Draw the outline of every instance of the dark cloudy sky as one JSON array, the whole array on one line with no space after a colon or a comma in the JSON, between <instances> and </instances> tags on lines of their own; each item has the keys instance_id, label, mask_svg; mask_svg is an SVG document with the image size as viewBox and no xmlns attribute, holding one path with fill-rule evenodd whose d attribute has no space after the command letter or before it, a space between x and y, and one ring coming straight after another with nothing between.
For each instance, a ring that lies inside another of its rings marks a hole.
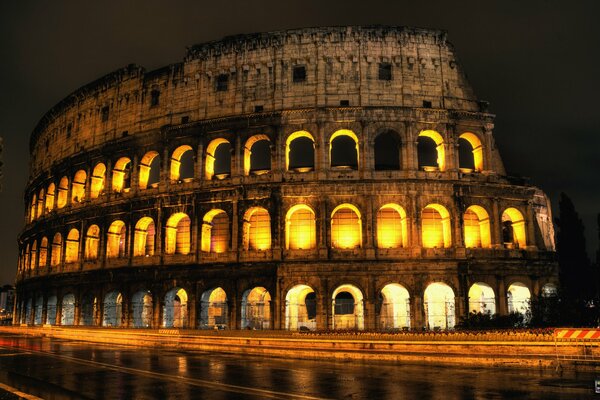
<instances>
[{"instance_id":1,"label":"dark cloudy sky","mask_svg":"<svg viewBox=\"0 0 600 400\"><path fill-rule=\"evenodd\" d=\"M508 171L528 177L550 195L556 210L558 194L563 190L572 198L586 225L589 251L597 249L595 216L600 210L600 1L417 1L410 3L398 0L292 1L155 1L44 1L0 1L0 136L4 137L4 169L3 190L0 194L0 284L13 282L17 260L16 238L24 223L22 194L28 177L28 139L33 128L44 113L73 90L113 70L131 63L137 63L149 70L182 60L187 46L233 34L322 25L379 24L438 28L447 30L478 97L490 101L491 111L497 114L495 136Z\"/></svg>"}]
</instances>

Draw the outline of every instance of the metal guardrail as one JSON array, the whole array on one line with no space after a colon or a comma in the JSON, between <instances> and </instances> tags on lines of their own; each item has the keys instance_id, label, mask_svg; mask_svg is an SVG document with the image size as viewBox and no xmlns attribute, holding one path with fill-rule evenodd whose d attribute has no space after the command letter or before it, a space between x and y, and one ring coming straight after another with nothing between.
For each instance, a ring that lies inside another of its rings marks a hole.
<instances>
[{"instance_id":1,"label":"metal guardrail","mask_svg":"<svg viewBox=\"0 0 600 400\"><path fill-rule=\"evenodd\" d=\"M595 362L600 362L600 329L592 329L562 328L560 329L555 329L554 334L555 349L557 362L560 366L560 361ZM558 350L561 346L560 343L567 343L571 345L575 345L578 349L577 354L563 354Z\"/></svg>"}]
</instances>

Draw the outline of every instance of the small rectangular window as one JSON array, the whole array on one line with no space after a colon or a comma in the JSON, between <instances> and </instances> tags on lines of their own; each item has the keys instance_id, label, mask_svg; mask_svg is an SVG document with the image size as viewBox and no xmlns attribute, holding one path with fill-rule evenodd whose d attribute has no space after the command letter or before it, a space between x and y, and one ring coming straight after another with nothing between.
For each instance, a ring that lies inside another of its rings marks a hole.
<instances>
[{"instance_id":1,"label":"small rectangular window","mask_svg":"<svg viewBox=\"0 0 600 400\"><path fill-rule=\"evenodd\" d=\"M258 113L259 112L263 112L263 106L261 105L257 105L254 107L254 111Z\"/></svg>"},{"instance_id":2,"label":"small rectangular window","mask_svg":"<svg viewBox=\"0 0 600 400\"><path fill-rule=\"evenodd\" d=\"M181 123L184 124L188 123L189 121L189 116L183 116L181 119Z\"/></svg>"},{"instance_id":3,"label":"small rectangular window","mask_svg":"<svg viewBox=\"0 0 600 400\"><path fill-rule=\"evenodd\" d=\"M110 107L106 106L101 109L101 121L103 122L107 122L109 118L109 108Z\"/></svg>"},{"instance_id":4,"label":"small rectangular window","mask_svg":"<svg viewBox=\"0 0 600 400\"><path fill-rule=\"evenodd\" d=\"M348 100L340 100L340 106L345 107L350 106L350 101Z\"/></svg>"},{"instance_id":5,"label":"small rectangular window","mask_svg":"<svg viewBox=\"0 0 600 400\"><path fill-rule=\"evenodd\" d=\"M154 107L159 105L160 91L156 90L152 90L151 93L150 107Z\"/></svg>"},{"instance_id":6,"label":"small rectangular window","mask_svg":"<svg viewBox=\"0 0 600 400\"><path fill-rule=\"evenodd\" d=\"M293 81L294 83L298 83L305 82L306 80L306 70L305 66L294 66L293 69Z\"/></svg>"},{"instance_id":7,"label":"small rectangular window","mask_svg":"<svg viewBox=\"0 0 600 400\"><path fill-rule=\"evenodd\" d=\"M216 81L216 91L226 91L228 88L228 81L229 75L225 74L221 74L217 76Z\"/></svg>"},{"instance_id":8,"label":"small rectangular window","mask_svg":"<svg viewBox=\"0 0 600 400\"><path fill-rule=\"evenodd\" d=\"M392 79L392 65L389 63L380 63L379 65L378 78L380 80L391 81Z\"/></svg>"},{"instance_id":9,"label":"small rectangular window","mask_svg":"<svg viewBox=\"0 0 600 400\"><path fill-rule=\"evenodd\" d=\"M432 108L432 103L431 101L423 100L423 108Z\"/></svg>"}]
</instances>

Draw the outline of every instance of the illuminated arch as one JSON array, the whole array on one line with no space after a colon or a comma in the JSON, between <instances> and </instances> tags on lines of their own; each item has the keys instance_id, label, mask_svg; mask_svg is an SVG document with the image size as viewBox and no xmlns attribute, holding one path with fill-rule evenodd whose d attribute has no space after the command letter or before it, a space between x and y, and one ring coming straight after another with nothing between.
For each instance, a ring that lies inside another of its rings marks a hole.
<instances>
[{"instance_id":1,"label":"illuminated arch","mask_svg":"<svg viewBox=\"0 0 600 400\"><path fill-rule=\"evenodd\" d=\"M316 299L314 291L310 286L302 284L293 287L287 292L285 300L285 330L299 330L301 329L316 330Z\"/></svg>"},{"instance_id":2,"label":"illuminated arch","mask_svg":"<svg viewBox=\"0 0 600 400\"><path fill-rule=\"evenodd\" d=\"M73 228L69 232L66 239L65 256L65 263L77 262L79 259L79 242L80 236L78 230Z\"/></svg>"},{"instance_id":3,"label":"illuminated arch","mask_svg":"<svg viewBox=\"0 0 600 400\"><path fill-rule=\"evenodd\" d=\"M36 214L38 218L42 216L44 212L45 192L43 188L39 191L38 195L37 204L37 209Z\"/></svg>"},{"instance_id":4,"label":"illuminated arch","mask_svg":"<svg viewBox=\"0 0 600 400\"><path fill-rule=\"evenodd\" d=\"M255 288L247 290L243 293L241 308L241 329L255 329L257 330L270 329L271 325L271 312L270 308L271 298L270 293L263 287L255 287Z\"/></svg>"},{"instance_id":5,"label":"illuminated arch","mask_svg":"<svg viewBox=\"0 0 600 400\"><path fill-rule=\"evenodd\" d=\"M358 248L362 246L362 224L360 211L352 204L345 203L338 206L331 212L331 244L333 248L348 249Z\"/></svg>"},{"instance_id":6,"label":"illuminated arch","mask_svg":"<svg viewBox=\"0 0 600 400\"><path fill-rule=\"evenodd\" d=\"M29 270L30 266L30 244L28 243L25 248L24 253L24 258L22 267L25 271Z\"/></svg>"},{"instance_id":7,"label":"illuminated arch","mask_svg":"<svg viewBox=\"0 0 600 400\"><path fill-rule=\"evenodd\" d=\"M507 208L502 215L502 222L503 242L507 245L511 245L517 248L526 248L526 229L523 214L515 208Z\"/></svg>"},{"instance_id":8,"label":"illuminated arch","mask_svg":"<svg viewBox=\"0 0 600 400\"><path fill-rule=\"evenodd\" d=\"M475 171L480 172L483 170L483 150L482 143L478 136L473 133L465 132L459 136L459 166L461 168L473 168ZM467 151L471 151L471 157L466 160L460 158L461 153L466 153ZM462 139L468 143L470 148L461 148L467 144L463 142L460 139Z\"/></svg>"},{"instance_id":9,"label":"illuminated arch","mask_svg":"<svg viewBox=\"0 0 600 400\"><path fill-rule=\"evenodd\" d=\"M252 207L246 211L244 216L243 231L243 240L244 250L267 250L271 248L271 222L269 212L265 209L261 207Z\"/></svg>"},{"instance_id":10,"label":"illuminated arch","mask_svg":"<svg viewBox=\"0 0 600 400\"><path fill-rule=\"evenodd\" d=\"M393 130L386 130L381 132L375 137L373 149L374 151L374 164L375 170L401 170L401 139L399 133Z\"/></svg>"},{"instance_id":11,"label":"illuminated arch","mask_svg":"<svg viewBox=\"0 0 600 400\"><path fill-rule=\"evenodd\" d=\"M530 292L526 285L520 282L514 282L508 287L507 291L508 313L518 313L522 315L526 321L527 319L530 308L531 293Z\"/></svg>"},{"instance_id":12,"label":"illuminated arch","mask_svg":"<svg viewBox=\"0 0 600 400\"><path fill-rule=\"evenodd\" d=\"M428 138L432 140L435 144L436 156L436 165L440 172L445 170L445 144L442 136L438 132L431 130L424 130L419 133L418 138L419 146L424 142L419 140L419 138ZM419 154L419 167L436 167L431 165L427 165L424 159L422 159L423 154Z\"/></svg>"},{"instance_id":13,"label":"illuminated arch","mask_svg":"<svg viewBox=\"0 0 600 400\"><path fill-rule=\"evenodd\" d=\"M78 170L75 174L73 179L71 191L71 203L78 203L82 202L85 198L85 188L87 177L87 173L83 170Z\"/></svg>"},{"instance_id":14,"label":"illuminated arch","mask_svg":"<svg viewBox=\"0 0 600 400\"><path fill-rule=\"evenodd\" d=\"M108 258L116 258L125 257L126 253L126 226L124 222L120 220L115 220L110 226L107 233L106 256Z\"/></svg>"},{"instance_id":15,"label":"illuminated arch","mask_svg":"<svg viewBox=\"0 0 600 400\"><path fill-rule=\"evenodd\" d=\"M296 131L288 136L286 140L286 152L285 163L286 171L292 170L296 170L299 172L303 172L309 169L314 169L314 145L315 141L313 136L308 131ZM296 148L302 145L302 141L311 141L310 146L310 152L312 156L310 162L304 163L299 162L297 158L306 155L301 154L301 150L308 150L306 145L304 149ZM293 145L295 141L298 146Z\"/></svg>"},{"instance_id":16,"label":"illuminated arch","mask_svg":"<svg viewBox=\"0 0 600 400\"><path fill-rule=\"evenodd\" d=\"M286 249L314 249L316 246L316 233L315 214L311 207L304 204L298 204L291 207L286 214L286 229L285 233Z\"/></svg>"},{"instance_id":17,"label":"illuminated arch","mask_svg":"<svg viewBox=\"0 0 600 400\"><path fill-rule=\"evenodd\" d=\"M258 134L248 138L244 146L244 175L248 176L252 171L257 170L256 166L254 165L254 161L252 156L254 147L258 142L264 141L271 142L268 136L264 134ZM267 170L271 170L271 155L269 149L268 162L268 166Z\"/></svg>"},{"instance_id":18,"label":"illuminated arch","mask_svg":"<svg viewBox=\"0 0 600 400\"><path fill-rule=\"evenodd\" d=\"M113 191L118 192L128 191L131 186L131 160L127 157L121 157L114 165L112 181L112 187Z\"/></svg>"},{"instance_id":19,"label":"illuminated arch","mask_svg":"<svg viewBox=\"0 0 600 400\"><path fill-rule=\"evenodd\" d=\"M231 157L229 154L229 162L228 168L224 171L215 172L216 164L219 164L223 160L217 159L218 155L218 150L221 145L226 145L229 152L231 149L231 143L227 140L223 138L218 138L213 140L208 144L206 152L205 167L205 178L208 180L212 180L215 175L223 176L224 174L231 175Z\"/></svg>"},{"instance_id":20,"label":"illuminated arch","mask_svg":"<svg viewBox=\"0 0 600 400\"><path fill-rule=\"evenodd\" d=\"M37 267L37 242L35 239L31 247L30 256L30 262L29 269L34 271Z\"/></svg>"},{"instance_id":21,"label":"illuminated arch","mask_svg":"<svg viewBox=\"0 0 600 400\"><path fill-rule=\"evenodd\" d=\"M46 319L45 324L50 325L55 325L56 323L57 307L58 301L57 303L57 298L55 295L51 295L53 296L48 297L46 308Z\"/></svg>"},{"instance_id":22,"label":"illuminated arch","mask_svg":"<svg viewBox=\"0 0 600 400\"><path fill-rule=\"evenodd\" d=\"M229 219L226 212L220 209L212 209L205 214L203 218L201 244L201 249L203 252L222 253L228 250L229 246Z\"/></svg>"},{"instance_id":23,"label":"illuminated arch","mask_svg":"<svg viewBox=\"0 0 600 400\"><path fill-rule=\"evenodd\" d=\"M229 323L227 297L226 292L221 287L217 287L206 291L202 294L201 299L200 324L200 329L211 329L220 328L222 329L228 327Z\"/></svg>"},{"instance_id":24,"label":"illuminated arch","mask_svg":"<svg viewBox=\"0 0 600 400\"><path fill-rule=\"evenodd\" d=\"M402 285L395 283L391 283L382 288L381 293L380 325L382 329L389 330L393 330L405 328L410 328L410 298L408 290Z\"/></svg>"},{"instance_id":25,"label":"illuminated arch","mask_svg":"<svg viewBox=\"0 0 600 400\"><path fill-rule=\"evenodd\" d=\"M406 213L402 207L396 204L391 203L382 206L378 211L377 216L377 244L378 248L398 248L407 246L407 228Z\"/></svg>"},{"instance_id":26,"label":"illuminated arch","mask_svg":"<svg viewBox=\"0 0 600 400\"><path fill-rule=\"evenodd\" d=\"M173 151L170 162L170 180L174 182L181 180L185 180L193 178L194 174L193 173L194 169L193 162L193 150L191 146L187 145L183 145L178 147ZM182 174L182 166L185 173L187 170L187 174ZM184 156L187 152L192 152L185 156ZM191 160L187 157L191 156Z\"/></svg>"},{"instance_id":27,"label":"illuminated arch","mask_svg":"<svg viewBox=\"0 0 600 400\"><path fill-rule=\"evenodd\" d=\"M357 136L352 130L342 129L337 131L332 134L329 140L329 153L330 167L348 167L354 169L358 169L359 163L359 141ZM356 152L355 156L351 155L347 160L334 160L332 155L334 148L334 141L341 137L347 137L353 140L355 144L354 148Z\"/></svg>"},{"instance_id":28,"label":"illuminated arch","mask_svg":"<svg viewBox=\"0 0 600 400\"><path fill-rule=\"evenodd\" d=\"M84 260L97 260L99 252L100 228L96 225L91 225L87 230L85 238L84 251Z\"/></svg>"},{"instance_id":29,"label":"illuminated arch","mask_svg":"<svg viewBox=\"0 0 600 400\"><path fill-rule=\"evenodd\" d=\"M90 198L93 199L98 198L100 194L104 191L105 184L106 166L102 163L97 163L92 172L92 175L90 179Z\"/></svg>"},{"instance_id":30,"label":"illuminated arch","mask_svg":"<svg viewBox=\"0 0 600 400\"><path fill-rule=\"evenodd\" d=\"M490 224L488 212L482 207L477 205L473 205L468 207L463 216L464 237L465 247L470 248L491 248Z\"/></svg>"},{"instance_id":31,"label":"illuminated arch","mask_svg":"<svg viewBox=\"0 0 600 400\"><path fill-rule=\"evenodd\" d=\"M69 182L68 178L65 176L63 177L62 177L59 183L58 189L58 193L56 203L56 205L59 209L65 207L67 204L68 188Z\"/></svg>"},{"instance_id":32,"label":"illuminated arch","mask_svg":"<svg viewBox=\"0 0 600 400\"><path fill-rule=\"evenodd\" d=\"M151 292L148 290L141 290L132 295L132 312L133 328L147 328L151 327L153 318L153 298Z\"/></svg>"},{"instance_id":33,"label":"illuminated arch","mask_svg":"<svg viewBox=\"0 0 600 400\"><path fill-rule=\"evenodd\" d=\"M179 287L175 287L168 292L165 296L163 311L163 321L162 326L169 328L186 328L188 324L187 323L188 309L187 311L188 301L188 295L186 291Z\"/></svg>"},{"instance_id":34,"label":"illuminated arch","mask_svg":"<svg viewBox=\"0 0 600 400\"><path fill-rule=\"evenodd\" d=\"M170 216L165 227L165 254L189 254L191 247L191 221L188 215L182 212L178 212Z\"/></svg>"},{"instance_id":35,"label":"illuminated arch","mask_svg":"<svg viewBox=\"0 0 600 400\"><path fill-rule=\"evenodd\" d=\"M447 284L439 282L429 284L424 293L424 300L426 319L428 329L452 329L455 324L455 297L454 292Z\"/></svg>"},{"instance_id":36,"label":"illuminated arch","mask_svg":"<svg viewBox=\"0 0 600 400\"><path fill-rule=\"evenodd\" d=\"M135 224L134 241L133 252L135 257L144 256L153 256L155 249L155 225L153 219L149 217L143 217Z\"/></svg>"},{"instance_id":37,"label":"illuminated arch","mask_svg":"<svg viewBox=\"0 0 600 400\"><path fill-rule=\"evenodd\" d=\"M103 316L103 326L112 327L118 327L122 325L122 303L123 301L121 293L117 291L113 291L106 294L104 298L103 307L104 311Z\"/></svg>"},{"instance_id":38,"label":"illuminated arch","mask_svg":"<svg viewBox=\"0 0 600 400\"><path fill-rule=\"evenodd\" d=\"M364 314L363 295L360 289L353 285L349 284L343 284L335 289L332 295L332 323L333 329L338 329L364 330Z\"/></svg>"},{"instance_id":39,"label":"illuminated arch","mask_svg":"<svg viewBox=\"0 0 600 400\"><path fill-rule=\"evenodd\" d=\"M29 222L31 222L36 219L37 199L37 198L36 194L33 194L31 198L31 201L29 209Z\"/></svg>"},{"instance_id":40,"label":"illuminated arch","mask_svg":"<svg viewBox=\"0 0 600 400\"><path fill-rule=\"evenodd\" d=\"M51 255L51 260L50 265L53 267L59 266L62 260L62 238L61 234L57 232L53 237Z\"/></svg>"},{"instance_id":41,"label":"illuminated arch","mask_svg":"<svg viewBox=\"0 0 600 400\"><path fill-rule=\"evenodd\" d=\"M422 245L426 248L449 248L451 245L451 233L450 214L444 206L437 204L429 204L421 211L422 223Z\"/></svg>"},{"instance_id":42,"label":"illuminated arch","mask_svg":"<svg viewBox=\"0 0 600 400\"><path fill-rule=\"evenodd\" d=\"M75 297L72 293L63 296L61 304L61 325L66 326L75 325Z\"/></svg>"},{"instance_id":43,"label":"illuminated arch","mask_svg":"<svg viewBox=\"0 0 600 400\"><path fill-rule=\"evenodd\" d=\"M54 209L55 203L55 185L54 183L50 183L46 192L45 204L46 212L52 211Z\"/></svg>"},{"instance_id":44,"label":"illuminated arch","mask_svg":"<svg viewBox=\"0 0 600 400\"><path fill-rule=\"evenodd\" d=\"M159 153L155 151L149 151L144 155L140 161L139 172L138 184L140 189L144 190L158 182L159 182L160 178L160 160Z\"/></svg>"},{"instance_id":45,"label":"illuminated arch","mask_svg":"<svg viewBox=\"0 0 600 400\"><path fill-rule=\"evenodd\" d=\"M38 263L39 267L45 267L47 266L48 256L48 239L47 237L43 237L40 243L39 254L39 259Z\"/></svg>"},{"instance_id":46,"label":"illuminated arch","mask_svg":"<svg viewBox=\"0 0 600 400\"><path fill-rule=\"evenodd\" d=\"M493 289L488 285L481 282L477 282L472 285L468 292L469 304L469 313L480 313L484 314L488 313L492 315L496 313L495 295Z\"/></svg>"}]
</instances>

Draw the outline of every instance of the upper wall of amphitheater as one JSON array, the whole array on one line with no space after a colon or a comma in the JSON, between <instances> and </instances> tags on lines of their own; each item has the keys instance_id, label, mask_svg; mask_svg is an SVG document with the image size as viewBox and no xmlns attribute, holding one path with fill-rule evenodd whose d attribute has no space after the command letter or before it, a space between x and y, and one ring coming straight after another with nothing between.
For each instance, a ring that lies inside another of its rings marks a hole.
<instances>
[{"instance_id":1,"label":"upper wall of amphitheater","mask_svg":"<svg viewBox=\"0 0 600 400\"><path fill-rule=\"evenodd\" d=\"M481 108L458 62L453 48L443 31L400 27L329 27L291 30L229 37L189 48L183 62L149 72L138 66L131 65L111 73L75 91L46 113L35 128L31 138L31 177L35 176L57 162L74 154L87 151L119 138L157 130L164 126L257 113L321 107L378 107L425 108L462 111L478 113Z\"/></svg>"}]
</instances>

